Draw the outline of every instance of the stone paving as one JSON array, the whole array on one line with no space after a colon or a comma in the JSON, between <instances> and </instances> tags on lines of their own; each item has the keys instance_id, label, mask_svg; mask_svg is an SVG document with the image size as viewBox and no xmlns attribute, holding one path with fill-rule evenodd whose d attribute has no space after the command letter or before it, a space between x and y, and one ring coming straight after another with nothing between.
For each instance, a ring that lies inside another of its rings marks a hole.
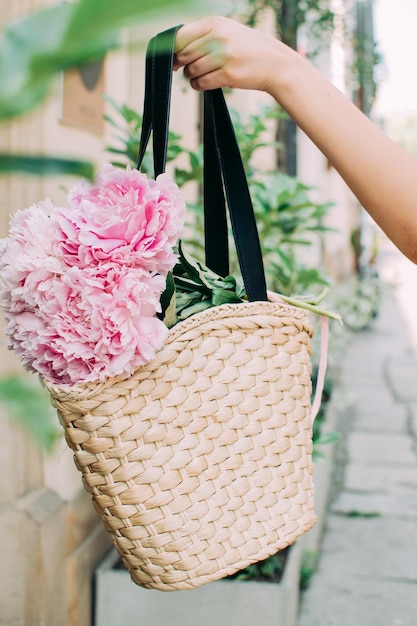
<instances>
[{"instance_id":1,"label":"stone paving","mask_svg":"<svg viewBox=\"0 0 417 626\"><path fill-rule=\"evenodd\" d=\"M337 456L332 496L323 537L319 563L308 590L302 593L299 626L417 626L417 269L389 246L381 260L381 275L384 281L396 282L398 286L386 292L379 315L369 329L356 334L343 357L341 380L348 402L340 417L339 430L342 434Z\"/></svg>"}]
</instances>

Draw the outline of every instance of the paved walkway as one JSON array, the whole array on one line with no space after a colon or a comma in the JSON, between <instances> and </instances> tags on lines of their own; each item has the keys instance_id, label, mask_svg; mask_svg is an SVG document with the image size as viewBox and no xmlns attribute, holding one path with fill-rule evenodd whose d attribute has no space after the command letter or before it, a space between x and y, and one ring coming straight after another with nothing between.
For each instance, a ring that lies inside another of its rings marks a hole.
<instances>
[{"instance_id":1,"label":"paved walkway","mask_svg":"<svg viewBox=\"0 0 417 626\"><path fill-rule=\"evenodd\" d=\"M381 275L384 281L396 281L399 287L387 291L379 316L370 329L357 334L345 354L342 369L342 384L350 400L338 428L344 435L339 446L334 489L324 533L320 561L309 588L302 596L299 626L417 626L417 269L389 246L381 260Z\"/></svg>"}]
</instances>

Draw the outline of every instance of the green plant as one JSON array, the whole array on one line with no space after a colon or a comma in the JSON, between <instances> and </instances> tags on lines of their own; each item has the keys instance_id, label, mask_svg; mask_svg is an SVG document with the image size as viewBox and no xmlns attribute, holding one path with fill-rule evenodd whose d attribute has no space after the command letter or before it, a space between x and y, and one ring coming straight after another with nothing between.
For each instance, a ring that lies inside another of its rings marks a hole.
<instances>
[{"instance_id":1,"label":"green plant","mask_svg":"<svg viewBox=\"0 0 417 626\"><path fill-rule=\"evenodd\" d=\"M252 580L268 582L278 582L281 580L284 570L286 561L289 553L290 547L288 547L262 561L253 564L231 576L229 579L241 581L248 581Z\"/></svg>"},{"instance_id":2,"label":"green plant","mask_svg":"<svg viewBox=\"0 0 417 626\"><path fill-rule=\"evenodd\" d=\"M314 241L314 234L324 233L329 230L324 224L324 219L332 203L315 203L311 197L312 189L304 184L297 178L278 171L261 169L256 163L259 150L266 147L273 148L278 145L274 139L266 139L268 130L268 121L281 119L285 117L280 109L275 106L263 108L258 112L244 118L236 111L232 110L231 114L245 167L258 225L269 286L273 290L289 296L302 294L312 288L315 296L330 284L322 270L304 264L300 259L300 249L311 247Z\"/></svg>"},{"instance_id":3,"label":"green plant","mask_svg":"<svg viewBox=\"0 0 417 626\"><path fill-rule=\"evenodd\" d=\"M328 230L323 223L326 214L331 205L316 203L311 199L311 189L296 178L276 171L263 171L256 163L258 151L266 147L273 147L276 143L267 139L268 120L275 119L282 114L276 107L268 107L244 119L235 109L231 114L243 159L258 225L268 281L270 288L288 297L299 296L309 290L313 293L306 299L312 304L318 304L324 288L330 283L323 272L300 261L299 249L311 247L314 241L313 237ZM109 146L109 152L123 158L123 164L135 165L137 159L141 122L141 115L125 105L110 101L121 120L117 122L111 115L106 119L117 131L116 137L118 147ZM174 177L180 188L190 181L197 182L201 192L203 173L202 145L193 151L183 147L181 136L170 131L169 139L171 144L168 150L168 161L173 171ZM191 253L201 260L203 245L202 198L200 194L194 203L189 203L191 228L184 241ZM231 274L238 273L236 256L231 252ZM143 171L152 171L152 157L148 153ZM184 157L189 166L179 166L175 163L180 156Z\"/></svg>"},{"instance_id":4,"label":"green plant","mask_svg":"<svg viewBox=\"0 0 417 626\"><path fill-rule=\"evenodd\" d=\"M309 585L316 568L318 557L318 553L314 550L306 550L303 554L300 572L300 589L303 590L307 589Z\"/></svg>"},{"instance_id":5,"label":"green plant","mask_svg":"<svg viewBox=\"0 0 417 626\"><path fill-rule=\"evenodd\" d=\"M243 117L237 109L230 109L230 115L232 120L243 161L245 165L246 173L249 180L254 176L259 169L254 163L258 150L265 148L277 148L279 144L275 141L270 139L271 123L281 119L287 119L287 114L276 104L271 106L263 106L255 113Z\"/></svg>"},{"instance_id":6,"label":"green plant","mask_svg":"<svg viewBox=\"0 0 417 626\"><path fill-rule=\"evenodd\" d=\"M353 276L342 284L335 287L330 297L333 306L337 307L343 317L345 327L347 331L360 331L366 329L377 316L379 310L382 294L381 282L378 273L374 272L370 272L362 276Z\"/></svg>"},{"instance_id":7,"label":"green plant","mask_svg":"<svg viewBox=\"0 0 417 626\"><path fill-rule=\"evenodd\" d=\"M221 277L188 255L183 251L181 243L179 243L179 256L178 263L172 273L168 275L167 287L161 299L162 311L162 317L165 323L169 328L181 321L208 308L228 303L238 303L243 301L245 294L243 284L232 276Z\"/></svg>"},{"instance_id":8,"label":"green plant","mask_svg":"<svg viewBox=\"0 0 417 626\"><path fill-rule=\"evenodd\" d=\"M32 435L33 439L41 448L47 452L51 451L60 433L55 422L50 416L53 412L47 392L42 388L34 377L12 375L0 380L0 403L5 406L8 414L12 421L24 427Z\"/></svg>"},{"instance_id":9,"label":"green plant","mask_svg":"<svg viewBox=\"0 0 417 626\"><path fill-rule=\"evenodd\" d=\"M128 0L119 0L116 9L113 0L100 0L99 11L96 3L89 0L79 0L71 3L64 2L52 7L34 12L5 24L0 34L0 122L7 122L30 112L42 102L49 92L54 79L59 72L102 56L108 51L120 45L120 32L123 27L129 26L168 6L172 9L171 0L142 0L135 2ZM50 174L67 174L92 177L94 168L90 162L39 155L25 155L0 153L0 172L21 172L41 175ZM175 6L185 6L188 0L176 0Z\"/></svg>"},{"instance_id":10,"label":"green plant","mask_svg":"<svg viewBox=\"0 0 417 626\"><path fill-rule=\"evenodd\" d=\"M356 13L356 22L354 31L351 40L353 61L351 67L351 78L355 92L355 98L357 106L367 115L371 114L372 107L376 97L378 89L378 69L381 65L382 61L382 56L379 50L377 42L374 35L373 20L373 5L372 0L366 0L361 2L357 2L355 7Z\"/></svg>"},{"instance_id":11,"label":"green plant","mask_svg":"<svg viewBox=\"0 0 417 626\"><path fill-rule=\"evenodd\" d=\"M304 293L311 288L316 293L329 285L329 280L322 271L312 266L307 266L300 259L300 248L311 247L314 241L313 235L329 230L324 224L324 219L331 204L316 203L310 198L311 189L295 178L278 172L261 173L252 180L251 188L255 209L259 224L259 229L267 271L270 281L271 289L289 295Z\"/></svg>"}]
</instances>

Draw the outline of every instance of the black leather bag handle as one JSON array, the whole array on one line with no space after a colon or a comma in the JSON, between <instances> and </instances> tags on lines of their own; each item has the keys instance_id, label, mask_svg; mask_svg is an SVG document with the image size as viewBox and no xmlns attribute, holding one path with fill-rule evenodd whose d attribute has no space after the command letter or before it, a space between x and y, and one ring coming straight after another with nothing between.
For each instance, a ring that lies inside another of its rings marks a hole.
<instances>
[{"instance_id":1,"label":"black leather bag handle","mask_svg":"<svg viewBox=\"0 0 417 626\"><path fill-rule=\"evenodd\" d=\"M145 84L143 115L138 162L139 170L152 132L154 171L155 177L165 171L168 140L168 131L170 108L175 40L176 33L180 26L178 25L153 37L148 44L146 55Z\"/></svg>"},{"instance_id":2,"label":"black leather bag handle","mask_svg":"<svg viewBox=\"0 0 417 626\"><path fill-rule=\"evenodd\" d=\"M267 300L265 276L257 227L243 164L233 127L222 90L204 92L204 199L206 264L209 268L223 276L229 273L227 224L225 193L239 262L246 291L249 301ZM175 38L179 25L155 36L149 43L146 56L146 69L143 120L139 151L138 170L141 165L151 133L153 137L153 155L155 176L165 171L168 140L168 132Z\"/></svg>"}]
</instances>

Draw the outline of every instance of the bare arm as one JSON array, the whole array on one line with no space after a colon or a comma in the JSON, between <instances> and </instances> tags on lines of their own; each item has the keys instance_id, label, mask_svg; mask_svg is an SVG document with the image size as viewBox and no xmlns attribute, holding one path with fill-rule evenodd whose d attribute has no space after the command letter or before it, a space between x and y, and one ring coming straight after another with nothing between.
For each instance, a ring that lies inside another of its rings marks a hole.
<instances>
[{"instance_id":1,"label":"bare arm","mask_svg":"<svg viewBox=\"0 0 417 626\"><path fill-rule=\"evenodd\" d=\"M279 103L318 147L342 176L362 205L403 253L417 264L417 160L389 138L304 58L274 38L224 18L206 18L180 28L177 38L176 68L185 66L184 72L195 89L202 90L224 87L255 89L267 92Z\"/></svg>"}]
</instances>

